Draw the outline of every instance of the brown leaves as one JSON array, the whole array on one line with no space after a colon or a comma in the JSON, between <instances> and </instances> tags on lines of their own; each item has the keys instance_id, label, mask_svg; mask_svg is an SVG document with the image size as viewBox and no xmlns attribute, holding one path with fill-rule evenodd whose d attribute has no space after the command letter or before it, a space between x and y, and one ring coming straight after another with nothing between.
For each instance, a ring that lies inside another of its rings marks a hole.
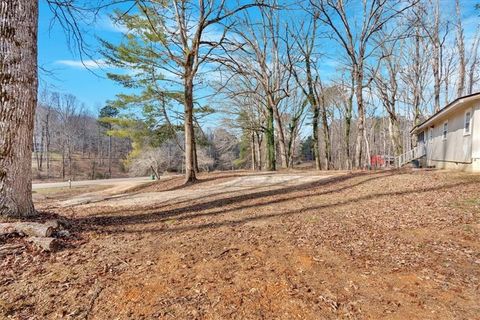
<instances>
[{"instance_id":1,"label":"brown leaves","mask_svg":"<svg viewBox=\"0 0 480 320\"><path fill-rule=\"evenodd\" d=\"M0 301L15 305L21 296L26 303L8 311L18 317L29 312L50 317L81 317L94 302L89 314L94 318L109 318L113 315L123 318L225 318L352 319L393 317L400 318L413 314L420 319L440 315L474 318L478 311L480 268L478 203L472 200L480 198L480 177L455 173L403 171L337 176L332 181L303 182L298 176L311 176L314 172L296 173L299 184L265 185L265 178L259 186L252 185L254 180L242 179L249 189L225 189L225 185L215 185L215 180L176 191L183 199L150 206L92 206L75 208L77 218L71 220L73 230L81 235L75 247L49 256L26 250L7 263L0 262ZM71 209L57 209L59 213L71 216ZM40 292L42 301L33 297ZM193 201L182 200L197 195Z\"/></svg>"}]
</instances>

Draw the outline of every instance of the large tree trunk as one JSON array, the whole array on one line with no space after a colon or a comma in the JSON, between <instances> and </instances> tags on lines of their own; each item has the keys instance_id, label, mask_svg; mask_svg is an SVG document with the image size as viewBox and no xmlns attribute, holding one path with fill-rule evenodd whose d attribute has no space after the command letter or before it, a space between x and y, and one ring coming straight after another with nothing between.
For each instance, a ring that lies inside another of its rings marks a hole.
<instances>
[{"instance_id":1,"label":"large tree trunk","mask_svg":"<svg viewBox=\"0 0 480 320\"><path fill-rule=\"evenodd\" d=\"M449 95L450 81L449 74L450 76L449 65L449 61L447 61L447 65L445 67L445 73L443 77L444 89L444 103L446 106L449 102Z\"/></svg>"},{"instance_id":2,"label":"large tree trunk","mask_svg":"<svg viewBox=\"0 0 480 320\"><path fill-rule=\"evenodd\" d=\"M388 126L390 138L394 149L395 156L400 156L403 152L401 134L399 122L397 117L392 114L390 114L389 119L389 128Z\"/></svg>"},{"instance_id":3,"label":"large tree trunk","mask_svg":"<svg viewBox=\"0 0 480 320\"><path fill-rule=\"evenodd\" d=\"M45 129L42 125L41 141L40 142L41 150L42 148L40 155L39 167L39 171L43 171L43 161L45 149L44 148L45 133Z\"/></svg>"},{"instance_id":4,"label":"large tree trunk","mask_svg":"<svg viewBox=\"0 0 480 320\"><path fill-rule=\"evenodd\" d=\"M307 97L311 106L312 110L312 138L314 157L316 170L320 170L322 169L320 156L319 139L318 120L319 122L319 102L316 95L315 95L313 75L312 76L310 56L311 55L307 54L305 56L305 69L307 86L308 92Z\"/></svg>"},{"instance_id":5,"label":"large tree trunk","mask_svg":"<svg viewBox=\"0 0 480 320\"><path fill-rule=\"evenodd\" d=\"M261 171L263 166L262 161L262 135L258 132L259 131L255 132L256 136L257 143L256 144L257 154L258 166L257 164L258 170L260 170Z\"/></svg>"},{"instance_id":6,"label":"large tree trunk","mask_svg":"<svg viewBox=\"0 0 480 320\"><path fill-rule=\"evenodd\" d=\"M414 120L413 126L420 124L420 120L421 112L420 108L421 98L420 75L420 61L421 57L420 46L420 33L417 27L415 37L415 54L413 58L414 60L414 72L413 95L413 104L412 108L413 112ZM411 146L416 146L417 140L417 135L412 133L411 140Z\"/></svg>"},{"instance_id":7,"label":"large tree trunk","mask_svg":"<svg viewBox=\"0 0 480 320\"><path fill-rule=\"evenodd\" d=\"M297 138L298 134L299 119L298 117L294 117L291 121L290 125L289 126L289 130L288 151L287 153L288 157L288 165L289 169L294 167L294 162L296 143Z\"/></svg>"},{"instance_id":8,"label":"large tree trunk","mask_svg":"<svg viewBox=\"0 0 480 320\"><path fill-rule=\"evenodd\" d=\"M184 121L185 139L185 183L194 182L196 181L195 165L194 156L194 147L195 149L194 140L193 115L193 79L189 78L185 78L184 107L185 117Z\"/></svg>"},{"instance_id":9,"label":"large tree trunk","mask_svg":"<svg viewBox=\"0 0 480 320\"><path fill-rule=\"evenodd\" d=\"M356 70L354 70L356 86L355 87L355 91L357 102L358 115L357 126L356 148L355 153L355 166L357 169L362 167L363 161L362 162L363 150L363 145L365 125L365 116L363 96L363 67L359 66L356 66Z\"/></svg>"},{"instance_id":10,"label":"large tree trunk","mask_svg":"<svg viewBox=\"0 0 480 320\"><path fill-rule=\"evenodd\" d=\"M266 139L266 160L267 162L266 167L267 171L275 171L276 169L276 162L275 147L274 128L273 109L269 107L268 111L267 120L267 126L265 131Z\"/></svg>"},{"instance_id":11,"label":"large tree trunk","mask_svg":"<svg viewBox=\"0 0 480 320\"><path fill-rule=\"evenodd\" d=\"M325 166L326 170L330 170L331 168L332 161L331 150L331 143L329 127L328 122L326 106L324 97L322 95L320 106L321 104L321 109L322 125L323 135L325 146Z\"/></svg>"},{"instance_id":12,"label":"large tree trunk","mask_svg":"<svg viewBox=\"0 0 480 320\"><path fill-rule=\"evenodd\" d=\"M112 176L112 137L113 136L109 135L108 153L108 178L111 178Z\"/></svg>"},{"instance_id":13,"label":"large tree trunk","mask_svg":"<svg viewBox=\"0 0 480 320\"><path fill-rule=\"evenodd\" d=\"M345 125L345 145L346 163L346 167L348 170L352 169L352 162L350 148L351 148L350 143L351 127L353 107L354 83L353 77L352 79L352 87L346 104Z\"/></svg>"},{"instance_id":14,"label":"large tree trunk","mask_svg":"<svg viewBox=\"0 0 480 320\"><path fill-rule=\"evenodd\" d=\"M34 117L37 100L37 38L38 4L36 0L0 0L0 129L0 216L29 216L35 213L32 199L31 176L32 148Z\"/></svg>"},{"instance_id":15,"label":"large tree trunk","mask_svg":"<svg viewBox=\"0 0 480 320\"><path fill-rule=\"evenodd\" d=\"M65 167L65 151L66 150L62 149L62 165L61 169L62 173L62 180L65 180L65 174L66 176Z\"/></svg>"},{"instance_id":16,"label":"large tree trunk","mask_svg":"<svg viewBox=\"0 0 480 320\"><path fill-rule=\"evenodd\" d=\"M44 123L45 129L45 155L47 174L47 179L50 178L50 153L49 155L50 149L50 128L49 130L50 123L50 119L49 121L50 115L50 109L47 109L47 113L45 119L45 125Z\"/></svg>"},{"instance_id":17,"label":"large tree trunk","mask_svg":"<svg viewBox=\"0 0 480 320\"><path fill-rule=\"evenodd\" d=\"M197 152L197 148L195 136L195 134L194 132L193 147L193 167L196 174L199 173L198 160ZM195 129L193 129L194 131L195 132Z\"/></svg>"},{"instance_id":18,"label":"large tree trunk","mask_svg":"<svg viewBox=\"0 0 480 320\"><path fill-rule=\"evenodd\" d=\"M255 138L255 134L252 130L251 135L251 152L252 170L255 171L256 171L256 166L257 162L256 157L256 147Z\"/></svg>"},{"instance_id":19,"label":"large tree trunk","mask_svg":"<svg viewBox=\"0 0 480 320\"><path fill-rule=\"evenodd\" d=\"M315 105L312 105L313 110L312 125L312 139L315 162L315 165L317 170L321 170L321 163L319 146L318 129L319 109L317 103L313 104Z\"/></svg>"},{"instance_id":20,"label":"large tree trunk","mask_svg":"<svg viewBox=\"0 0 480 320\"><path fill-rule=\"evenodd\" d=\"M278 105L273 108L274 112L274 117L277 124L276 128L277 132L279 146L280 152L281 164L282 168L288 168L288 159L287 150L288 148L286 142L283 127L283 123L278 109Z\"/></svg>"},{"instance_id":21,"label":"large tree trunk","mask_svg":"<svg viewBox=\"0 0 480 320\"><path fill-rule=\"evenodd\" d=\"M364 163L368 166L366 167L371 168L371 154L370 145L367 134L367 130L364 129L364 133L365 149L365 158ZM373 134L374 128L374 124L372 124L371 127L372 134L370 135L374 136Z\"/></svg>"},{"instance_id":22,"label":"large tree trunk","mask_svg":"<svg viewBox=\"0 0 480 320\"><path fill-rule=\"evenodd\" d=\"M72 153L70 143L69 141L68 154L68 158L67 156L68 161L69 175L69 179L73 180L74 177L72 171Z\"/></svg>"}]
</instances>

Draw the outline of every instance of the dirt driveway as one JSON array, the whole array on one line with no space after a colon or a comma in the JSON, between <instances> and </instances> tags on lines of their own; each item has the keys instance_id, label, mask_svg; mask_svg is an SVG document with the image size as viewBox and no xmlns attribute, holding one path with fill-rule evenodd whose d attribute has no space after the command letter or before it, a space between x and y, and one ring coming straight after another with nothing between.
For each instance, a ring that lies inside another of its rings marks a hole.
<instances>
[{"instance_id":1,"label":"dirt driveway","mask_svg":"<svg viewBox=\"0 0 480 320\"><path fill-rule=\"evenodd\" d=\"M317 174L309 175L298 173L259 173L255 174L244 172L240 174L223 175L220 181L207 179L202 183L186 188L172 188L171 190L149 191L150 188L134 188L136 185L129 182L113 183L111 187L100 192L94 192L75 196L63 201L59 202L59 206L66 207L82 205L84 207L109 206L113 208L134 206L147 207L166 203L173 204L190 200L196 200L207 197L232 194L240 192L246 194L253 193L263 190L276 190L315 182L332 177L335 174ZM163 177L160 182L177 183L182 180L182 177ZM132 187L135 190L129 191Z\"/></svg>"},{"instance_id":2,"label":"dirt driveway","mask_svg":"<svg viewBox=\"0 0 480 320\"><path fill-rule=\"evenodd\" d=\"M479 319L480 309L480 176L458 173L421 171L388 172L340 174L310 172L282 174L264 174L230 173L205 175L197 185L181 187L181 179L174 179L136 188L123 197L62 208L60 199L49 199L38 202L37 207L66 218L76 238L67 242L64 250L52 254L40 253L30 248L22 254L0 261L0 318L23 319Z\"/></svg>"}]
</instances>

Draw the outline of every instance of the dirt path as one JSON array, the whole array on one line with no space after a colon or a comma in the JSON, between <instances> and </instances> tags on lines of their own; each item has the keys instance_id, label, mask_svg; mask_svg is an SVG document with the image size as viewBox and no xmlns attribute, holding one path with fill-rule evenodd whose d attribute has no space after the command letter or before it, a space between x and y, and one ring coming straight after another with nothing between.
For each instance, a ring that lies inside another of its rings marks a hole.
<instances>
[{"instance_id":1,"label":"dirt path","mask_svg":"<svg viewBox=\"0 0 480 320\"><path fill-rule=\"evenodd\" d=\"M19 319L479 319L480 306L480 176L458 173L419 171L403 171L330 175L316 172L254 175L242 173L205 175L197 186L180 187L181 180L171 180L135 189L127 197L62 208L54 200L38 203L37 208L47 208L67 219L76 238L69 240L63 250L53 254L39 253L29 249L20 255L9 257L0 262L0 318Z\"/></svg>"}]
</instances>

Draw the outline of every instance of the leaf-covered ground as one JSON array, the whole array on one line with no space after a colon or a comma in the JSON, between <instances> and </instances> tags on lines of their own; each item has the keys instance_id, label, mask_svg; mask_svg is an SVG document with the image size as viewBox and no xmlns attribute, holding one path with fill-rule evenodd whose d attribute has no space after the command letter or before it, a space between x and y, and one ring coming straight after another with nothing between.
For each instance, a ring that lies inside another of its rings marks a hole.
<instances>
[{"instance_id":1,"label":"leaf-covered ground","mask_svg":"<svg viewBox=\"0 0 480 320\"><path fill-rule=\"evenodd\" d=\"M51 254L35 252L32 248L0 260L0 318L27 319L375 319L479 319L480 312L480 175L430 171L387 171L372 173L337 173L295 172L295 182L267 177L259 178L246 173L212 174L203 177L203 183L182 188L176 179L136 189L135 195L147 195L160 201L135 201L130 207L125 200L102 202L63 208L54 199L42 200L36 207L65 218L73 233L61 251ZM236 188L227 187L229 180L234 187L246 181L258 181ZM174 198L165 196L173 192L179 195ZM18 239L2 239L9 242Z\"/></svg>"}]
</instances>

